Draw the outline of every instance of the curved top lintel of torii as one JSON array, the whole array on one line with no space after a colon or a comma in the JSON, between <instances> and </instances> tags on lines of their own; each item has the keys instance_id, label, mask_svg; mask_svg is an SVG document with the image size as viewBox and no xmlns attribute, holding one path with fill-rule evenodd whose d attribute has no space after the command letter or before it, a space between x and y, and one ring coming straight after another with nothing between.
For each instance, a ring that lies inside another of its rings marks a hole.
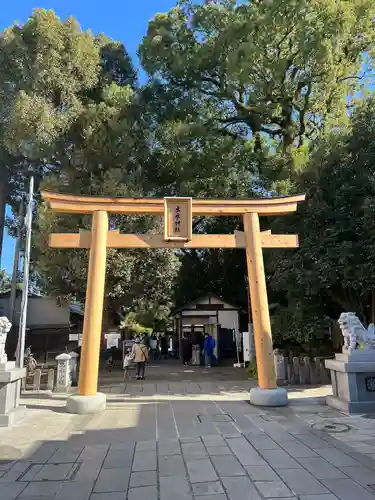
<instances>
[{"instance_id":1,"label":"curved top lintel of torii","mask_svg":"<svg viewBox=\"0 0 375 500\"><path fill-rule=\"evenodd\" d=\"M142 214L163 215L165 207L164 198L133 198L113 197L70 195L42 191L42 197L51 210L62 213L68 213L87 214L102 210L109 213L128 214ZM291 196L245 199L192 199L192 215L211 216L240 216L246 213L257 213L261 216L280 215L287 214L296 211L298 203L305 201L305 193ZM176 197L177 202L180 197Z\"/></svg>"}]
</instances>

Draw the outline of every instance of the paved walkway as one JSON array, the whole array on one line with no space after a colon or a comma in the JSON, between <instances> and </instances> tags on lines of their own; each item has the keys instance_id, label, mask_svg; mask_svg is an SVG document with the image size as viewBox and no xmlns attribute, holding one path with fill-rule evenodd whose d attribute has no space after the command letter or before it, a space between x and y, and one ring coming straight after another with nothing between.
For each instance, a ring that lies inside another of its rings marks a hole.
<instances>
[{"instance_id":1,"label":"paved walkway","mask_svg":"<svg viewBox=\"0 0 375 500\"><path fill-rule=\"evenodd\" d=\"M170 367L178 372L177 381L147 381L143 383L132 382L124 386L114 374L101 376L101 388L108 392L108 409L101 414L90 416L71 415L64 412L66 395L32 393L24 396L23 401L28 407L27 417L12 429L0 429L0 500L64 500L259 500L273 498L288 500L375 500L375 421L359 417L348 417L325 406L323 397L330 388L290 390L290 407L277 409L259 409L247 404L248 390L254 384L245 380L242 371L219 369L210 371Z\"/></svg>"}]
</instances>

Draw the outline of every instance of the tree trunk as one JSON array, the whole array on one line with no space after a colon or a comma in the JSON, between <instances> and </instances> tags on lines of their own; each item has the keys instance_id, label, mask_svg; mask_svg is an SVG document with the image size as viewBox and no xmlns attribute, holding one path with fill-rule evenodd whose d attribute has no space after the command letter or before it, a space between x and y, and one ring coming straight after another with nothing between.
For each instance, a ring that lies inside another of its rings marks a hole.
<instances>
[{"instance_id":1,"label":"tree trunk","mask_svg":"<svg viewBox=\"0 0 375 500\"><path fill-rule=\"evenodd\" d=\"M5 215L6 205L9 189L9 182L8 169L4 165L0 163L0 264L1 262L3 244L3 240L5 223Z\"/></svg>"},{"instance_id":2,"label":"tree trunk","mask_svg":"<svg viewBox=\"0 0 375 500\"><path fill-rule=\"evenodd\" d=\"M289 154L291 153L294 141L293 131L293 120L292 116L293 112L293 107L291 102L288 98L285 103L282 104L282 117L280 125L282 130L282 135L283 139L282 146L283 155Z\"/></svg>"}]
</instances>

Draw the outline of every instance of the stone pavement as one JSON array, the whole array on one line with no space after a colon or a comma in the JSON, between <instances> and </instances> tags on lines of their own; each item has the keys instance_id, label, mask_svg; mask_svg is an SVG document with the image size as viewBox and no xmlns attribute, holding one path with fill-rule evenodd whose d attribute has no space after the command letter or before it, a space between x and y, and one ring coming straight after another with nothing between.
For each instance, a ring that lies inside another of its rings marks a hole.
<instances>
[{"instance_id":1,"label":"stone pavement","mask_svg":"<svg viewBox=\"0 0 375 500\"><path fill-rule=\"evenodd\" d=\"M22 400L28 407L27 417L12 429L0 429L0 489L0 500L64 500L261 500L276 498L287 500L375 500L375 420L359 417L348 417L324 406L323 397L330 388L290 390L290 407L275 409L261 409L250 406L246 401L252 382L241 380L222 380L219 370L208 373L194 369L194 376L187 370L174 382L167 381L121 384L119 380L105 388L108 394L108 409L100 414L88 416L66 414L64 408L66 396L44 393L29 393ZM359 445L354 436L362 436L366 444Z\"/></svg>"}]
</instances>

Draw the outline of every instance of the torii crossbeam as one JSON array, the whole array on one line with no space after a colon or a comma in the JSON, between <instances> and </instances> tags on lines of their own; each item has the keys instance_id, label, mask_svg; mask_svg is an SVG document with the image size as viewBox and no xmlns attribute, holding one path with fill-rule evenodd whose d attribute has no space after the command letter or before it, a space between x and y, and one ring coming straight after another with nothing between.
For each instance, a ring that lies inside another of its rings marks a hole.
<instances>
[{"instance_id":1,"label":"torii crossbeam","mask_svg":"<svg viewBox=\"0 0 375 500\"><path fill-rule=\"evenodd\" d=\"M68 397L67 410L73 413L91 413L103 410L106 405L105 396L97 392L100 346L102 322L107 248L245 248L246 253L257 364L259 388L251 389L250 398L251 403L269 406L288 404L286 390L277 388L273 358L273 348L263 260L262 248L298 248L298 235L277 235L267 231L260 232L259 216L283 215L296 211L298 203L305 200L305 195L243 200L209 200L175 197L161 199L147 198L115 198L88 196L75 196L43 192L42 197L53 211L65 213L92 214L92 230L71 234L50 234L49 246L53 248L89 248L90 252L83 332L78 394ZM164 216L164 234L122 234L117 230L110 231L108 225L108 213L125 214L146 214ZM192 234L192 216L243 216L244 232L237 231L233 234Z\"/></svg>"}]
</instances>

